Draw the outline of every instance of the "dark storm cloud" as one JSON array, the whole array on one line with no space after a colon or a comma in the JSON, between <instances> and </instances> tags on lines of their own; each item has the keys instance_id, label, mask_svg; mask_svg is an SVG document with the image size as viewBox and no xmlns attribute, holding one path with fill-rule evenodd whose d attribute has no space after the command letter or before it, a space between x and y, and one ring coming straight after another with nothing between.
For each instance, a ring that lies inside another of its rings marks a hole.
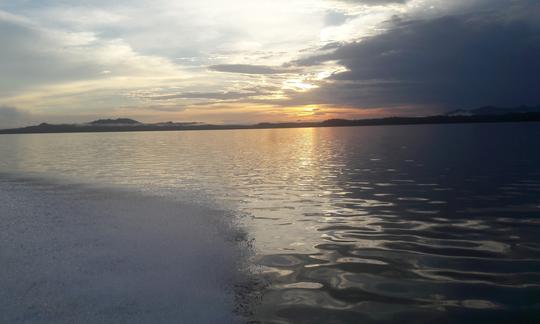
<instances>
[{"instance_id":1,"label":"dark storm cloud","mask_svg":"<svg viewBox=\"0 0 540 324\"><path fill-rule=\"evenodd\" d=\"M267 66L263 65L236 64L221 64L219 65L209 66L209 70L220 72L234 73L245 74L279 74L292 73L298 71L285 68Z\"/></svg>"},{"instance_id":2,"label":"dark storm cloud","mask_svg":"<svg viewBox=\"0 0 540 324\"><path fill-rule=\"evenodd\" d=\"M317 90L292 96L292 101L299 103L321 101L332 104L358 107L404 105L431 105L449 107L459 106L536 104L540 103L540 24L535 17L540 16L540 6L531 1L514 1L495 9L479 8L473 13L445 16L427 20L401 20L397 18L392 22L392 27L385 33L356 42L339 45L334 52L306 58L295 62L300 66L311 66L335 60L349 71L335 74Z\"/></svg>"}]
</instances>

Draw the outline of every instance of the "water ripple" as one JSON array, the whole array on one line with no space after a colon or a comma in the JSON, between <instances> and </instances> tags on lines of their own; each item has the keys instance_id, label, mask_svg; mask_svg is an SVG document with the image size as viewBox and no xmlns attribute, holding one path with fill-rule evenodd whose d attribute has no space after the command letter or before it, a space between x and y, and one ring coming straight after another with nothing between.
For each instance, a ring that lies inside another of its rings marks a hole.
<instances>
[{"instance_id":1,"label":"water ripple","mask_svg":"<svg viewBox=\"0 0 540 324\"><path fill-rule=\"evenodd\" d=\"M466 125L346 128L160 133L103 134L32 136L0 139L0 169L12 172L51 174L128 187L178 199L196 200L199 195L209 195L245 217L243 221L255 243L256 255L253 262L262 279L270 283L255 311L254 320L271 323L394 323L398 322L451 323L473 322L506 323L518 318L525 322L540 313L540 150L532 149L540 137L538 125Z\"/></svg>"}]
</instances>

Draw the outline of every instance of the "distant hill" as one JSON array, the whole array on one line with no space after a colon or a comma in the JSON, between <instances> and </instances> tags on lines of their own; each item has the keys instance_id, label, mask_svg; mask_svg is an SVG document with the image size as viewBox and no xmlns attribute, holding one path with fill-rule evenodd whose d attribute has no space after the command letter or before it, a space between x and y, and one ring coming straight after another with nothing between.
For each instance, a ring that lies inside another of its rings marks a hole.
<instances>
[{"instance_id":1,"label":"distant hill","mask_svg":"<svg viewBox=\"0 0 540 324\"><path fill-rule=\"evenodd\" d=\"M509 114L522 113L540 113L540 106L530 106L508 107L485 106L480 108L472 109L459 109L451 111L446 114L448 116L488 116Z\"/></svg>"},{"instance_id":2,"label":"distant hill","mask_svg":"<svg viewBox=\"0 0 540 324\"><path fill-rule=\"evenodd\" d=\"M117 119L101 119L93 121L88 123L89 125L98 126L114 126L133 125L142 125L144 124L140 122L132 119L126 118L119 118Z\"/></svg>"}]
</instances>

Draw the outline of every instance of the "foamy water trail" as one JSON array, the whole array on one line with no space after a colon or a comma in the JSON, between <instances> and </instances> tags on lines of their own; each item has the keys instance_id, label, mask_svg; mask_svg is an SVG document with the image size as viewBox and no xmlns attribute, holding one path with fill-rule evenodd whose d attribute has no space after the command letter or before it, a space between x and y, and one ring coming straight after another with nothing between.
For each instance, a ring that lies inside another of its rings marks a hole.
<instances>
[{"instance_id":1,"label":"foamy water trail","mask_svg":"<svg viewBox=\"0 0 540 324\"><path fill-rule=\"evenodd\" d=\"M0 273L0 323L232 323L240 321L234 313L235 301L234 285L240 277L241 260L244 253L235 238L240 233L229 223L231 219L222 211L114 190L101 190L72 185L61 185L41 182L0 179L0 262L2 266Z\"/></svg>"}]
</instances>

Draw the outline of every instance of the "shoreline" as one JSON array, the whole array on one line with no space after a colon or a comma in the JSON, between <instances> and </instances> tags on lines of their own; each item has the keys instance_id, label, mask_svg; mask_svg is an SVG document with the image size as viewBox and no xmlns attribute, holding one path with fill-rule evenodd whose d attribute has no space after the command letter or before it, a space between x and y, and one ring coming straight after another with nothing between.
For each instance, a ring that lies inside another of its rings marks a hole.
<instances>
[{"instance_id":1,"label":"shoreline","mask_svg":"<svg viewBox=\"0 0 540 324\"><path fill-rule=\"evenodd\" d=\"M89 126L74 124L63 124L59 125L45 124L20 128L8 129L0 130L0 135L19 134L38 134L61 133L97 133L130 132L181 131L227 130L301 128L346 127L379 126L424 125L457 124L475 124L498 123L527 123L540 122L540 113L517 113L515 114L481 116L439 116L417 117L394 117L375 119L349 120L335 119L321 122L291 123L262 123L251 125L170 125L172 126L151 124L111 126Z\"/></svg>"}]
</instances>

